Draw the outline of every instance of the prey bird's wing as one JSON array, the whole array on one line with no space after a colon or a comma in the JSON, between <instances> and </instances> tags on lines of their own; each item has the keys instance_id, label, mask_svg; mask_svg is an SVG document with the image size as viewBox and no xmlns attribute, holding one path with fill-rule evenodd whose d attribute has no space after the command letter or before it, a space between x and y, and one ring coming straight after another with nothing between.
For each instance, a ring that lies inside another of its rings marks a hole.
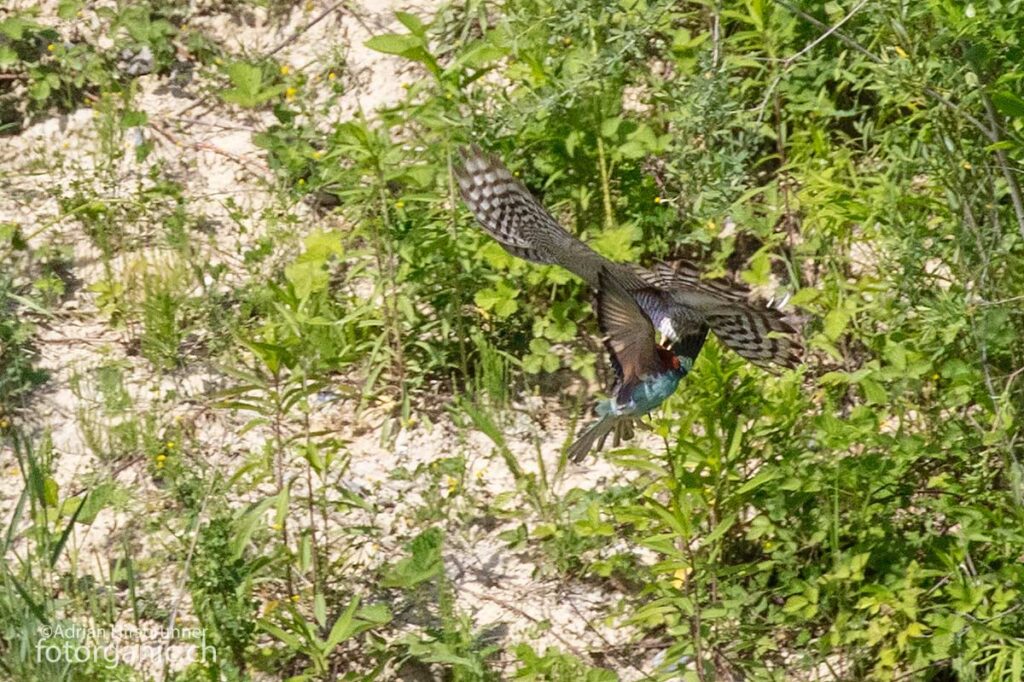
<instances>
[{"instance_id":1,"label":"prey bird's wing","mask_svg":"<svg viewBox=\"0 0 1024 682\"><path fill-rule=\"evenodd\" d=\"M601 270L598 277L597 310L599 326L605 337L604 341L619 376L621 386L626 387L634 385L644 377L660 373L665 369L657 351L654 327L632 296L615 277L605 270Z\"/></svg>"},{"instance_id":2,"label":"prey bird's wing","mask_svg":"<svg viewBox=\"0 0 1024 682\"><path fill-rule=\"evenodd\" d=\"M697 330L691 333L679 335L671 342L670 349L673 354L679 359L681 367L688 373L696 361L697 357L705 342L709 329L706 325L702 324Z\"/></svg>"}]
</instances>

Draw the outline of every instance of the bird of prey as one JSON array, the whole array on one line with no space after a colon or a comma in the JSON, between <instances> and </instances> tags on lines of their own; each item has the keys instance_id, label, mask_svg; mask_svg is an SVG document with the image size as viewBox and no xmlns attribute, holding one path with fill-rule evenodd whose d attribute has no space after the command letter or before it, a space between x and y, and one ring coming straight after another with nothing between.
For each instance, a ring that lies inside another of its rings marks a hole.
<instances>
[{"instance_id":1,"label":"bird of prey","mask_svg":"<svg viewBox=\"0 0 1024 682\"><path fill-rule=\"evenodd\" d=\"M683 354L679 360L694 361L710 329L726 347L766 370L777 366L792 368L799 364L803 352L799 336L777 308L750 300L750 291L736 284L702 279L698 270L686 262L658 263L650 268L609 260L564 229L524 185L511 174L499 159L474 145L461 151L462 162L455 172L463 199L482 227L510 254L535 263L560 265L581 278L601 295L601 279L613 281L635 304L649 323Z\"/></svg>"}]
</instances>

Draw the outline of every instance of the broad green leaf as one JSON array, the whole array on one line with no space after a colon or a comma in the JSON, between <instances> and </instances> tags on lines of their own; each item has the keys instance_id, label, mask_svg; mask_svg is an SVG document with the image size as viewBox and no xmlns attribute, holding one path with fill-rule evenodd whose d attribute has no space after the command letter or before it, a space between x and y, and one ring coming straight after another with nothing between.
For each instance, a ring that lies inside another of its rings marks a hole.
<instances>
[{"instance_id":1,"label":"broad green leaf","mask_svg":"<svg viewBox=\"0 0 1024 682\"><path fill-rule=\"evenodd\" d=\"M357 596L352 598L347 607L334 623L326 641L326 649L331 652L336 646L350 637L355 631L353 624L355 614L359 606L359 597Z\"/></svg>"},{"instance_id":2,"label":"broad green leaf","mask_svg":"<svg viewBox=\"0 0 1024 682\"><path fill-rule=\"evenodd\" d=\"M845 331L850 319L849 313L841 309L836 309L829 312L826 316L823 330L826 337L831 340L836 340Z\"/></svg>"},{"instance_id":3,"label":"broad green leaf","mask_svg":"<svg viewBox=\"0 0 1024 682\"><path fill-rule=\"evenodd\" d=\"M417 16L407 12L401 11L396 11L395 16L411 33L422 40L425 39L426 28L422 21Z\"/></svg>"},{"instance_id":4,"label":"broad green leaf","mask_svg":"<svg viewBox=\"0 0 1024 682\"><path fill-rule=\"evenodd\" d=\"M405 546L408 556L395 563L385 574L381 582L382 586L408 589L439 575L443 569L441 550L443 539L443 532L438 528L431 527L427 529Z\"/></svg>"},{"instance_id":5,"label":"broad green leaf","mask_svg":"<svg viewBox=\"0 0 1024 682\"><path fill-rule=\"evenodd\" d=\"M1024 118L1024 99L1009 91L1000 91L992 95L992 102L1002 113L1015 118Z\"/></svg>"},{"instance_id":6,"label":"broad green leaf","mask_svg":"<svg viewBox=\"0 0 1024 682\"><path fill-rule=\"evenodd\" d=\"M80 0L59 0L57 11L58 17L65 21L73 19L82 8L84 3Z\"/></svg>"},{"instance_id":7,"label":"broad green leaf","mask_svg":"<svg viewBox=\"0 0 1024 682\"><path fill-rule=\"evenodd\" d=\"M9 46L4 44L0 44L0 67L8 67L18 62L18 56L14 49Z\"/></svg>"},{"instance_id":8,"label":"broad green leaf","mask_svg":"<svg viewBox=\"0 0 1024 682\"><path fill-rule=\"evenodd\" d=\"M379 52L403 56L408 52L417 49L422 49L423 40L415 35L405 34L382 34L369 39L364 43L366 47Z\"/></svg>"}]
</instances>

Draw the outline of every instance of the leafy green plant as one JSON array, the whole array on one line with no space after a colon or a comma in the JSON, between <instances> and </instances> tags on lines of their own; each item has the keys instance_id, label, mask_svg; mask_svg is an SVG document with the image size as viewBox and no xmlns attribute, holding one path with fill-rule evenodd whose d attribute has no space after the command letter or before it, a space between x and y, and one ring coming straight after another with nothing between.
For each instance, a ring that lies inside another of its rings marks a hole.
<instances>
[{"instance_id":1,"label":"leafy green plant","mask_svg":"<svg viewBox=\"0 0 1024 682\"><path fill-rule=\"evenodd\" d=\"M320 631L328 625L325 602L319 600L315 605L315 622L307 621L296 609L286 606L288 613L280 626L265 620L260 621L261 628L288 646L290 650L307 657L312 661L313 674L323 674L332 669L328 658L344 642L363 633L387 624L391 619L391 615L385 604L373 604L360 608L360 599L354 596L330 626L326 637L321 638Z\"/></svg>"},{"instance_id":2,"label":"leafy green plant","mask_svg":"<svg viewBox=\"0 0 1024 682\"><path fill-rule=\"evenodd\" d=\"M188 5L151 0L105 8L64 0L55 11L7 11L0 30L0 122L9 133L50 112L90 105L95 145L85 161L52 149L26 171L62 170L46 195L58 198L59 215L0 227L0 438L18 465L0 569L0 675L20 679L131 675L86 667L58 671L27 658L41 624L67 620L168 622L170 608L151 587L152 564L180 568L191 607L223 656L180 672L179 678L443 676L448 679L614 680L620 660L595 649L499 639L462 606L450 559L465 539L493 541L539 581L615 596L604 612L641 642L626 674L662 679L1021 680L1024 474L1020 441L1024 410L1024 260L1022 16L1014 2L814 3L516 0L443 6L432 16L397 13L398 28L359 45L332 44L304 67L266 54L231 54L201 28L212 15L267 10L240 2ZM564 226L615 260L683 259L770 295L789 288L809 349L804 370L770 377L710 340L675 398L647 421L653 435L604 453L612 468L581 472L560 461L553 432L568 438L593 395L611 384L585 286L562 270L514 259L478 229L462 206L453 169L468 142L493 150ZM33 329L88 317L107 328L97 365L83 365L70 382L79 434L101 467L66 487L55 447L23 436L20 420L41 381ZM162 152L199 125L241 132L251 127L273 173L256 183L269 201L257 212L240 196L198 194ZM145 510L126 529L171 533L136 550L131 535L98 574L79 560L78 530L135 494L104 475L129 476L134 465L148 474ZM359 85L344 65L362 47L406 61L406 95L373 111L350 98ZM146 67L176 96L200 94L205 113L145 111L132 71ZM267 21L302 19L283 47L303 41L323 18L311 6L274 3ZM138 408L138 349L160 371L152 407ZM113 43L102 49L67 27L81 10ZM231 440L224 458L203 439L206 420L223 418ZM385 454L396 462L383 481L365 479L367 460ZM273 105L273 120L211 121ZM99 253L95 271L82 266L88 249Z\"/></svg>"},{"instance_id":3,"label":"leafy green plant","mask_svg":"<svg viewBox=\"0 0 1024 682\"><path fill-rule=\"evenodd\" d=\"M514 650L520 666L515 673L515 679L530 682L540 681L567 682L571 680L583 680L587 682L609 682L619 679L613 671L589 666L570 654L566 654L553 648L547 649L541 656L529 644L520 644Z\"/></svg>"},{"instance_id":4,"label":"leafy green plant","mask_svg":"<svg viewBox=\"0 0 1024 682\"><path fill-rule=\"evenodd\" d=\"M143 284L141 349L144 356L158 367L169 368L177 367L181 363L180 348L185 334L183 329L182 310L183 294L173 271L169 272L158 272L146 275Z\"/></svg>"},{"instance_id":5,"label":"leafy green plant","mask_svg":"<svg viewBox=\"0 0 1024 682\"><path fill-rule=\"evenodd\" d=\"M74 34L64 35L56 27L41 22L39 7L13 10L0 19L0 71L15 85L0 95L0 133L9 134L18 131L28 119L53 107L66 112L103 93L121 90L125 82L145 73L166 71L174 61L177 13L173 3L134 3L123 6L94 8L79 0L61 0L56 9L56 18L65 22L72 22L91 12L106 25L114 46L105 49ZM140 58L140 66L124 63L125 57Z\"/></svg>"},{"instance_id":6,"label":"leafy green plant","mask_svg":"<svg viewBox=\"0 0 1024 682\"><path fill-rule=\"evenodd\" d=\"M225 72L232 86L224 91L219 95L225 102L238 105L244 108L256 108L284 93L287 86L280 83L276 83L266 67L239 61L228 64L225 68Z\"/></svg>"},{"instance_id":7,"label":"leafy green plant","mask_svg":"<svg viewBox=\"0 0 1024 682\"><path fill-rule=\"evenodd\" d=\"M253 596L253 580L264 562L251 560L246 554L246 547L249 537L245 525L229 517L221 516L210 521L200 532L189 576L189 586L197 605L197 612L202 622L210 628L217 651L223 652L219 661L210 660L209 664L233 665L236 670L243 671L247 668L247 650L255 642L257 603Z\"/></svg>"},{"instance_id":8,"label":"leafy green plant","mask_svg":"<svg viewBox=\"0 0 1024 682\"><path fill-rule=\"evenodd\" d=\"M48 374L35 366L36 353L32 339L32 326L25 320L13 313L21 297L14 293L12 280L0 276L0 418L11 420L6 415L30 391L45 381Z\"/></svg>"},{"instance_id":9,"label":"leafy green plant","mask_svg":"<svg viewBox=\"0 0 1024 682\"><path fill-rule=\"evenodd\" d=\"M0 70L13 76L23 87L29 98L29 102L19 101L16 88L11 88L0 96L0 132L8 134L18 130L27 112L27 104L36 110L44 110L53 103L67 111L78 103L86 93L95 94L99 89L112 83L110 71L111 63L90 46L66 44L56 30L36 20L30 11L16 11L0 19ZM60 12L62 19L74 16L76 9L63 2Z\"/></svg>"},{"instance_id":10,"label":"leafy green plant","mask_svg":"<svg viewBox=\"0 0 1024 682\"><path fill-rule=\"evenodd\" d=\"M411 634L398 641L408 657L423 664L443 664L455 680L488 680L499 679L486 660L496 651L496 647L487 644L474 634L471 621L456 613L452 588L445 574L442 554L443 532L433 526L421 533L406 545L408 555L393 564L382 577L382 586L409 590L414 601L430 600L438 603L438 622L436 626L428 626L423 634ZM434 591L437 596L427 596Z\"/></svg>"}]
</instances>

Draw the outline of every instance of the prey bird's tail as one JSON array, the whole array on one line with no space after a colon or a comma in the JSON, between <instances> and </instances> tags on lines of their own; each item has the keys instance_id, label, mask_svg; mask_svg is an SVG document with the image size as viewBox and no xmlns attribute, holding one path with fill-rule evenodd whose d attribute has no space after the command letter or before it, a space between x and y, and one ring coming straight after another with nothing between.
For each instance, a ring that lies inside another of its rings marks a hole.
<instances>
[{"instance_id":1,"label":"prey bird's tail","mask_svg":"<svg viewBox=\"0 0 1024 682\"><path fill-rule=\"evenodd\" d=\"M587 426L569 448L567 454L569 461L576 463L581 462L592 449L600 450L608 436L614 428L615 434L614 443L615 447L623 440L628 440L634 436L633 419L626 417L609 414L605 414L601 418Z\"/></svg>"}]
</instances>

